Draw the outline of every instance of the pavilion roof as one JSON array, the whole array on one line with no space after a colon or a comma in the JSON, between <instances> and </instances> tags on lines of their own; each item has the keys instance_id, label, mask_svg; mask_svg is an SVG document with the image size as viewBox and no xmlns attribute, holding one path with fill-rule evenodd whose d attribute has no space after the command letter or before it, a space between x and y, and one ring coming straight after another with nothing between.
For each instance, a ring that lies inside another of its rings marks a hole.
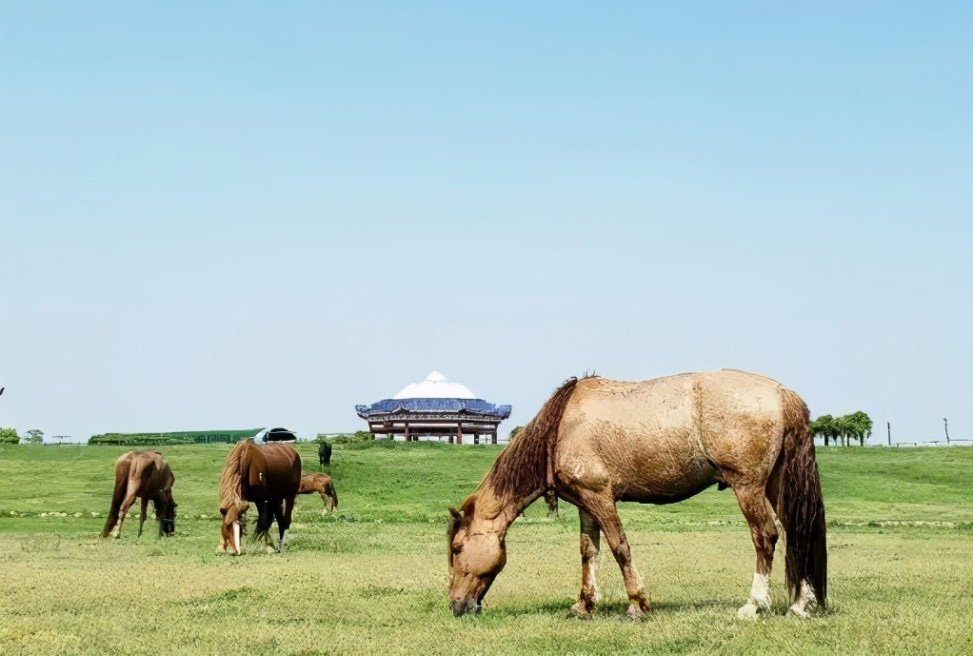
<instances>
[{"instance_id":1,"label":"pavilion roof","mask_svg":"<svg viewBox=\"0 0 973 656\"><path fill-rule=\"evenodd\" d=\"M432 371L424 381L409 384L394 396L369 405L359 405L355 407L359 416L366 419L374 415L403 413L441 413L446 414L465 413L506 419L510 415L511 406L493 404L479 398L464 385L449 380L438 371Z\"/></svg>"}]
</instances>

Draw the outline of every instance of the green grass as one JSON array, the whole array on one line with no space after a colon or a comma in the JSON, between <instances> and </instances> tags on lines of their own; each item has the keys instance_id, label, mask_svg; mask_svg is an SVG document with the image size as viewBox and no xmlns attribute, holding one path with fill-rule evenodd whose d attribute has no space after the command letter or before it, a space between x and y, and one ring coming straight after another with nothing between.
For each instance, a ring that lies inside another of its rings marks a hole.
<instances>
[{"instance_id":1,"label":"green grass","mask_svg":"<svg viewBox=\"0 0 973 656\"><path fill-rule=\"evenodd\" d=\"M176 446L164 450L176 476L177 536L162 541L152 532L139 540L131 516L119 541L96 538L109 505L113 463L124 447L0 447L0 653L561 653L973 653L973 449L818 449L830 530L831 611L806 622L778 614L750 624L735 619L735 609L745 601L755 557L732 492L712 489L684 503L667 506L621 506L637 564L653 598L652 612L638 624L626 620L622 580L606 547L599 572L605 600L593 621L573 620L568 610L580 584L576 512L563 503L559 519L548 519L543 504L536 504L510 529L508 566L495 583L480 617L452 618L445 599L445 508L459 503L474 487L499 450L493 447L374 443L336 446L331 470L341 501L339 517L321 518L318 497L300 497L288 553L267 556L254 547L238 558L213 553L219 538L216 488L227 445ZM772 577L776 611L785 611L782 566ZM316 445L299 446L308 469L316 469Z\"/></svg>"}]
</instances>

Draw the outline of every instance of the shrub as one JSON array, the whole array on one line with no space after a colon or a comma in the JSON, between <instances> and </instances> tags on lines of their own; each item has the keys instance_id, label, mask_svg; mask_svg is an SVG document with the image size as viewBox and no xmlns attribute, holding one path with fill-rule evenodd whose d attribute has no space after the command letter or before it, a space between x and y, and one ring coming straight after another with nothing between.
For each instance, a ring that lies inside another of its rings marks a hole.
<instances>
[{"instance_id":1,"label":"shrub","mask_svg":"<svg viewBox=\"0 0 973 656\"><path fill-rule=\"evenodd\" d=\"M252 429L200 431L191 431L160 433L108 433L91 436L88 441L88 445L103 445L142 446L188 444L223 443L234 443L242 439L253 437L261 428Z\"/></svg>"}]
</instances>

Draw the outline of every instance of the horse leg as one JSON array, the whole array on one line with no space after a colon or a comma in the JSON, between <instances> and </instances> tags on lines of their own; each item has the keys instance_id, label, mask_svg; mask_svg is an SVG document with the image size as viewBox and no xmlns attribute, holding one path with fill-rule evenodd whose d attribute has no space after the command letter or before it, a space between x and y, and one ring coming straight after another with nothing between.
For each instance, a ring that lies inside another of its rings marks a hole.
<instances>
[{"instance_id":1,"label":"horse leg","mask_svg":"<svg viewBox=\"0 0 973 656\"><path fill-rule=\"evenodd\" d=\"M267 553L276 553L277 550L274 546L270 532L274 519L274 512L271 508L271 504L268 500L258 505L259 514L258 519L258 530L263 536L265 544L265 549Z\"/></svg>"},{"instance_id":2,"label":"horse leg","mask_svg":"<svg viewBox=\"0 0 973 656\"><path fill-rule=\"evenodd\" d=\"M139 526L138 537L141 537L146 516L148 500L145 496L141 500L140 522Z\"/></svg>"},{"instance_id":3,"label":"horse leg","mask_svg":"<svg viewBox=\"0 0 973 656\"><path fill-rule=\"evenodd\" d=\"M291 525L291 513L294 509L294 498L283 499L280 504L274 506L274 516L277 520L277 529L280 533L280 539L277 545L277 553L281 553L284 549L287 542L287 530Z\"/></svg>"},{"instance_id":4,"label":"horse leg","mask_svg":"<svg viewBox=\"0 0 973 656\"><path fill-rule=\"evenodd\" d=\"M290 525L294 505L295 497L288 497L283 500L283 505L282 510L277 519L280 534L278 552L284 551L286 542L286 535Z\"/></svg>"},{"instance_id":5,"label":"horse leg","mask_svg":"<svg viewBox=\"0 0 973 656\"><path fill-rule=\"evenodd\" d=\"M769 584L774 552L778 536L774 512L766 495L764 485L738 485L734 489L741 509L748 523L756 554L756 566L749 598L746 604L738 610L738 617L742 619L754 619L762 612L769 612L771 607L771 598Z\"/></svg>"},{"instance_id":6,"label":"horse leg","mask_svg":"<svg viewBox=\"0 0 973 656\"><path fill-rule=\"evenodd\" d=\"M128 484L126 496L123 500L118 513L118 523L114 535L116 539L120 537L123 522L129 510L137 497L140 486L140 482L137 480L130 479Z\"/></svg>"},{"instance_id":7,"label":"horse leg","mask_svg":"<svg viewBox=\"0 0 973 656\"><path fill-rule=\"evenodd\" d=\"M582 567L582 585L578 600L572 607L572 611L583 617L590 617L600 596L596 578L597 570L597 561L600 549L600 528L594 517L584 509L579 508L580 528L580 547Z\"/></svg>"},{"instance_id":8,"label":"horse leg","mask_svg":"<svg viewBox=\"0 0 973 656\"><path fill-rule=\"evenodd\" d=\"M325 516L327 514L329 507L329 498L326 494L324 490L319 490L319 495L322 500L323 504L322 516Z\"/></svg>"},{"instance_id":9,"label":"horse leg","mask_svg":"<svg viewBox=\"0 0 973 656\"><path fill-rule=\"evenodd\" d=\"M605 536L622 573L630 603L627 613L631 619L639 619L649 608L642 579L634 565L629 544L616 509L614 499L603 493L582 492L579 496L584 507L597 522Z\"/></svg>"}]
</instances>

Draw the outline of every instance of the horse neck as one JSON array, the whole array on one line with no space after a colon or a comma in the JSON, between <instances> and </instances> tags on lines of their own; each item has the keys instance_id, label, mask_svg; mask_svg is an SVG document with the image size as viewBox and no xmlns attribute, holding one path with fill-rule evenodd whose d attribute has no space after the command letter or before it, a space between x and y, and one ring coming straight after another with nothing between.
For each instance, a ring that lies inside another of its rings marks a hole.
<instances>
[{"instance_id":1,"label":"horse neck","mask_svg":"<svg viewBox=\"0 0 973 656\"><path fill-rule=\"evenodd\" d=\"M528 506L543 495L545 488L540 487L523 496L508 495L501 497L495 493L488 476L475 495L473 516L475 521L481 524L483 531L504 535L511 524Z\"/></svg>"}]
</instances>

